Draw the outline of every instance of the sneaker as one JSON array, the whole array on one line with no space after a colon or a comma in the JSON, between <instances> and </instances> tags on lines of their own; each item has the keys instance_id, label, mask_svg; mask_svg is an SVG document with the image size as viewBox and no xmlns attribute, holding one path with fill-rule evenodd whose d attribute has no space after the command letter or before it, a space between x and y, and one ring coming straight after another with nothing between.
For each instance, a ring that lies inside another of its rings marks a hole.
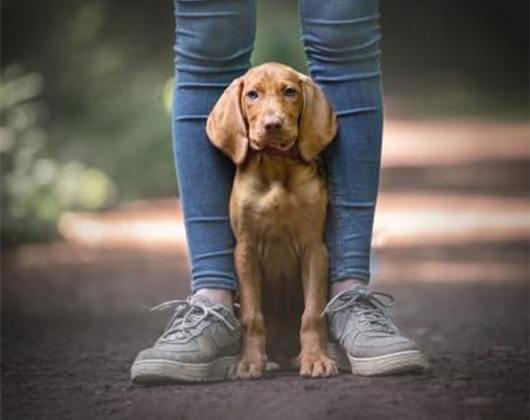
<instances>
[{"instance_id":1,"label":"sneaker","mask_svg":"<svg viewBox=\"0 0 530 420\"><path fill-rule=\"evenodd\" d=\"M155 307L151 310L162 310L175 306L175 312L168 324L165 331L152 347L140 352L133 363L131 370L131 379L133 383L144 384L166 382L203 382L218 381L226 379L230 368L237 362L240 352L241 327L239 322L231 309L221 303L213 304L203 297L192 296L186 300L179 300L169 301Z\"/></svg>"},{"instance_id":2,"label":"sneaker","mask_svg":"<svg viewBox=\"0 0 530 420\"><path fill-rule=\"evenodd\" d=\"M382 293L369 292L367 288L359 285L338 294L328 303L323 313L327 313L330 337L337 342L328 346L330 356L335 359L339 368L348 371L350 367L353 374L368 376L396 374L415 372L419 372L427 368L427 363L414 342L404 336L394 324L387 310L393 301L392 296ZM389 299L389 303L384 303L383 298Z\"/></svg>"}]
</instances>

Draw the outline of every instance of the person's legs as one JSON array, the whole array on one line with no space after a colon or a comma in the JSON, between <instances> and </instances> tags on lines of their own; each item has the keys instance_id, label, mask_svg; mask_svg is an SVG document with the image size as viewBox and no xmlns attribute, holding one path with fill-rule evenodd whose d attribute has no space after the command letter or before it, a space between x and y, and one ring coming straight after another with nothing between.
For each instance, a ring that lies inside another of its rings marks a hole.
<instances>
[{"instance_id":1,"label":"person's legs","mask_svg":"<svg viewBox=\"0 0 530 420\"><path fill-rule=\"evenodd\" d=\"M234 240L229 221L229 199L234 173L234 165L211 145L206 136L205 129L207 116L221 94L231 81L246 71L249 66L255 31L255 5L253 0L176 0L175 5L176 27L176 79L173 108L173 138L176 166L190 255L193 297L184 300L170 301L159 305L157 309L175 307L175 312L164 332L152 347L139 353L131 368L131 379L138 384L165 381L213 381L225 379L240 354L241 326L232 309L231 293L237 288L233 251Z\"/></svg>"},{"instance_id":2,"label":"person's legs","mask_svg":"<svg viewBox=\"0 0 530 420\"><path fill-rule=\"evenodd\" d=\"M175 5L176 27L175 51L176 55L175 86L173 108L173 141L180 194L186 229L191 268L191 284L193 292L203 289L221 289L232 291L237 287L233 256L234 240L230 225L228 204L235 169L233 164L211 145L205 133L205 125L208 114L221 94L231 81L248 70L255 33L255 5L253 0L216 0L196 1L176 0ZM215 300L214 294L209 295Z\"/></svg>"},{"instance_id":3,"label":"person's legs","mask_svg":"<svg viewBox=\"0 0 530 420\"><path fill-rule=\"evenodd\" d=\"M379 178L382 128L382 107L381 90L379 6L376 0L336 0L324 2L313 0L302 0L300 4L301 14L302 38L307 55L311 76L321 86L333 105L338 117L339 131L336 139L325 153L325 159L328 175L329 203L326 230L326 242L330 256L330 281L335 284L352 278L367 283L370 277L370 254L372 230Z\"/></svg>"},{"instance_id":4,"label":"person's legs","mask_svg":"<svg viewBox=\"0 0 530 420\"><path fill-rule=\"evenodd\" d=\"M330 300L325 311L328 315L330 335L346 353L353 373L365 375L384 374L423 369L426 363L414 342L404 337L391 320L379 295L368 291L367 287L370 277L370 258L372 231L379 179L382 129L382 106L380 56L379 0L332 0L324 2L316 0L300 0L302 35L311 75L328 96L338 116L339 128L337 137L325 153L329 194L329 202L326 229L326 238L330 259Z\"/></svg>"}]
</instances>

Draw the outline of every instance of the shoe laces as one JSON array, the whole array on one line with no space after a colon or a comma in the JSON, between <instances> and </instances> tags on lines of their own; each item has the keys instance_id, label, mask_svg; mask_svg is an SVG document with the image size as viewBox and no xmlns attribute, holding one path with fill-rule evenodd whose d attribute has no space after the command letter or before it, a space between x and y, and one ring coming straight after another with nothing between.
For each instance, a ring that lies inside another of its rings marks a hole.
<instances>
[{"instance_id":1,"label":"shoe laces","mask_svg":"<svg viewBox=\"0 0 530 420\"><path fill-rule=\"evenodd\" d=\"M164 302L151 308L150 311L159 311L168 309L174 307L175 311L167 325L161 339L167 339L179 333L190 333L193 328L197 326L208 317L212 316L218 319L232 331L236 330L236 327L224 316L217 310L212 307L207 305L199 300L195 300L190 297L184 300L172 300Z\"/></svg>"},{"instance_id":2,"label":"shoe laces","mask_svg":"<svg viewBox=\"0 0 530 420\"><path fill-rule=\"evenodd\" d=\"M371 292L364 288L354 288L340 293L330 300L321 315L322 317L326 314L332 314L347 309L354 310L356 315L367 322L373 331L378 331L386 333L394 333L395 328L391 322L392 317L387 308L393 307L394 299L390 294L379 292ZM336 302L343 302L334 307L333 307Z\"/></svg>"}]
</instances>

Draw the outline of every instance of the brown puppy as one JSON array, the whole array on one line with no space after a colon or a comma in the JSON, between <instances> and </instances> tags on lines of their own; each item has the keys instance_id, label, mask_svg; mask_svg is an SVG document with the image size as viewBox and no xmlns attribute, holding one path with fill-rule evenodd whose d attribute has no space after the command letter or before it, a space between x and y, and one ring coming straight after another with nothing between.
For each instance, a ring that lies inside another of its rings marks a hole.
<instances>
[{"instance_id":1,"label":"brown puppy","mask_svg":"<svg viewBox=\"0 0 530 420\"><path fill-rule=\"evenodd\" d=\"M241 317L244 330L241 359L233 372L233 378L257 378L263 375L267 360L267 353L282 364L295 354L299 354L300 375L317 377L337 374L336 364L328 357L326 349L327 333L326 321L321 316L327 297L327 251L323 241L323 233L327 200L325 184L317 169L316 157L332 140L336 133L336 118L329 103L320 89L307 77L286 66L273 62L251 69L243 76L233 81L220 98L208 118L206 131L212 143L233 160L237 167L230 203L230 215L232 228L237 241L235 259L240 288Z\"/></svg>"}]
</instances>

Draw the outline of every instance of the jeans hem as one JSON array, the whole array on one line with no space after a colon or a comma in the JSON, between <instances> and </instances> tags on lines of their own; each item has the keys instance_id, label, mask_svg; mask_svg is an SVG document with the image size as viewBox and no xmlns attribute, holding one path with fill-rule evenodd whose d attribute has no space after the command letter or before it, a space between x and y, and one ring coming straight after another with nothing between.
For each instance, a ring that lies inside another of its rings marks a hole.
<instances>
[{"instance_id":1,"label":"jeans hem","mask_svg":"<svg viewBox=\"0 0 530 420\"><path fill-rule=\"evenodd\" d=\"M330 278L330 283L338 282L347 280L351 279L355 279L364 282L368 284L370 281L370 274L369 272L361 271L353 271L351 272L338 274Z\"/></svg>"}]
</instances>

